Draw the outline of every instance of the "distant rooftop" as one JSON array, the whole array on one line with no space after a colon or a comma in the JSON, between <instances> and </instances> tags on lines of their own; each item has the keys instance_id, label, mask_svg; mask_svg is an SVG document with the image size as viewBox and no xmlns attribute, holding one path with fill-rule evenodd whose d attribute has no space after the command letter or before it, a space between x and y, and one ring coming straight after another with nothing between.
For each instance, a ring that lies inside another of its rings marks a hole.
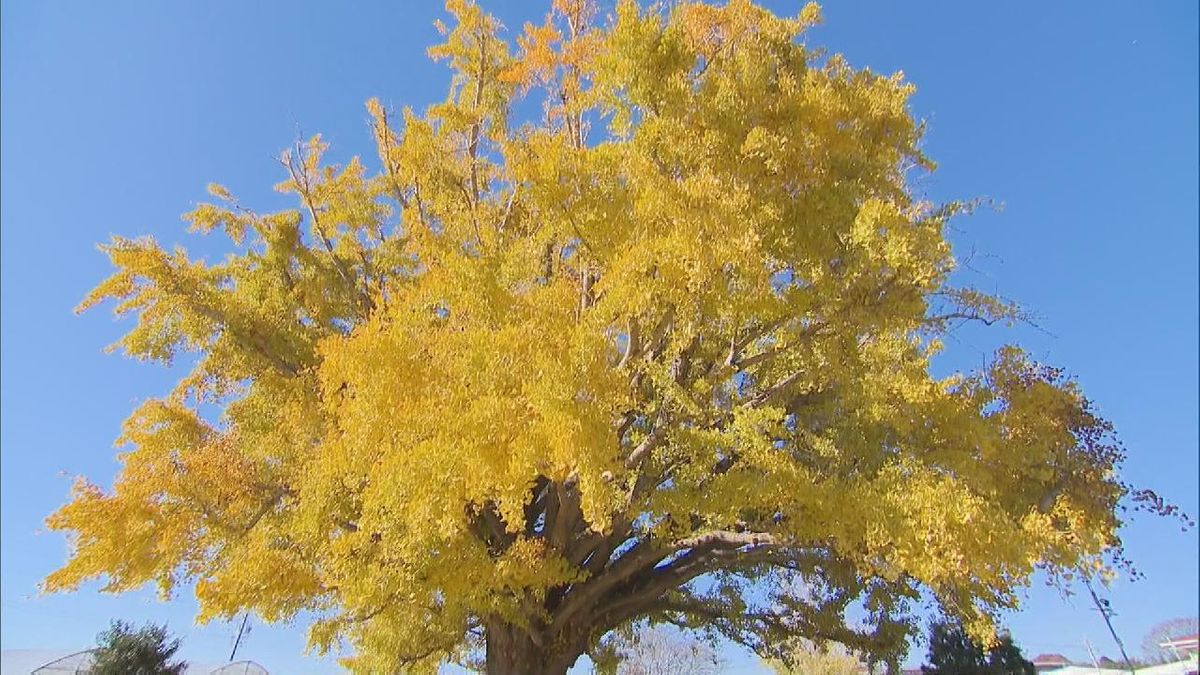
<instances>
[{"instance_id":1,"label":"distant rooftop","mask_svg":"<svg viewBox=\"0 0 1200 675\"><path fill-rule=\"evenodd\" d=\"M1200 635L1192 634L1163 642L1158 646L1168 649L1173 649L1182 653L1184 652L1188 653L1197 651L1200 646Z\"/></svg>"},{"instance_id":2,"label":"distant rooftop","mask_svg":"<svg viewBox=\"0 0 1200 675\"><path fill-rule=\"evenodd\" d=\"M1061 654L1053 653L1041 654L1032 659L1032 664L1038 673L1057 670L1071 665L1071 661Z\"/></svg>"}]
</instances>

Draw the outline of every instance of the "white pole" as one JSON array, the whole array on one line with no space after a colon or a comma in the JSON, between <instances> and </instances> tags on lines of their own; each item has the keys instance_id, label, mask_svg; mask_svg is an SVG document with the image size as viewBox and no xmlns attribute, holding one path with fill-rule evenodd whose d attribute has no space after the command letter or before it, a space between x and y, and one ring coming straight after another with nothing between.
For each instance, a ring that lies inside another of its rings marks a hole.
<instances>
[{"instance_id":1,"label":"white pole","mask_svg":"<svg viewBox=\"0 0 1200 675\"><path fill-rule=\"evenodd\" d=\"M1084 642L1093 663L1094 668L1098 671L1100 670L1100 666L1092 645L1089 639L1084 635Z\"/></svg>"}]
</instances>

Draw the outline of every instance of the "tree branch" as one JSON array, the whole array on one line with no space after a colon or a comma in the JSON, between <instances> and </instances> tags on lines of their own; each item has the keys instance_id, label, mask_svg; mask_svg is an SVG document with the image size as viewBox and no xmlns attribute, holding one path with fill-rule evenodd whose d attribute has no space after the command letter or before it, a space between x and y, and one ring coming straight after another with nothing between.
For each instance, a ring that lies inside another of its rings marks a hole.
<instances>
[{"instance_id":1,"label":"tree branch","mask_svg":"<svg viewBox=\"0 0 1200 675\"><path fill-rule=\"evenodd\" d=\"M622 369L628 366L629 362L639 354L641 349L640 340L640 326L637 316L632 316L629 320L626 345L624 351L618 364L618 368Z\"/></svg>"},{"instance_id":2,"label":"tree branch","mask_svg":"<svg viewBox=\"0 0 1200 675\"><path fill-rule=\"evenodd\" d=\"M560 483L554 483L553 488L556 493L554 520L550 521L548 511L547 526L549 531L548 542L559 551L566 551L570 540L571 531L574 525L582 516L578 491L578 474L573 473Z\"/></svg>"},{"instance_id":3,"label":"tree branch","mask_svg":"<svg viewBox=\"0 0 1200 675\"><path fill-rule=\"evenodd\" d=\"M625 467L632 470L638 468L655 448L666 438L666 425L660 412L653 427L646 437L628 455L625 462Z\"/></svg>"},{"instance_id":4,"label":"tree branch","mask_svg":"<svg viewBox=\"0 0 1200 675\"><path fill-rule=\"evenodd\" d=\"M678 549L687 549L700 550L724 548L740 548L746 546L770 545L778 543L775 537L769 533L721 531L713 531L677 541L673 545Z\"/></svg>"}]
</instances>

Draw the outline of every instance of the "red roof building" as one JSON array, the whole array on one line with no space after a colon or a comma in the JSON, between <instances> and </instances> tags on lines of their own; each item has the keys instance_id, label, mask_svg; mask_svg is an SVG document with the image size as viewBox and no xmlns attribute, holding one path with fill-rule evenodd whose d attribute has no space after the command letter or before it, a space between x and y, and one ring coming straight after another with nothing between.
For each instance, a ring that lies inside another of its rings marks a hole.
<instances>
[{"instance_id":1,"label":"red roof building","mask_svg":"<svg viewBox=\"0 0 1200 675\"><path fill-rule=\"evenodd\" d=\"M1071 665L1070 661L1063 655L1054 653L1055 654L1041 654L1034 658L1032 662L1037 672L1041 672L1050 671Z\"/></svg>"}]
</instances>

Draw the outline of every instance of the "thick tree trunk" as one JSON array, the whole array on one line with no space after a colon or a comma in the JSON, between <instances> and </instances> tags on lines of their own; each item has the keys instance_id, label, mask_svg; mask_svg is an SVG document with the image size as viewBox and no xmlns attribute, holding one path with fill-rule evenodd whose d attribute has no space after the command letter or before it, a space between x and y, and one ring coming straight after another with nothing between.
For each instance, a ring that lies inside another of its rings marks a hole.
<instances>
[{"instance_id":1,"label":"thick tree trunk","mask_svg":"<svg viewBox=\"0 0 1200 675\"><path fill-rule=\"evenodd\" d=\"M489 623L486 628L486 675L564 675L582 653L570 653L541 649L531 640L527 632L517 627L499 622Z\"/></svg>"}]
</instances>

